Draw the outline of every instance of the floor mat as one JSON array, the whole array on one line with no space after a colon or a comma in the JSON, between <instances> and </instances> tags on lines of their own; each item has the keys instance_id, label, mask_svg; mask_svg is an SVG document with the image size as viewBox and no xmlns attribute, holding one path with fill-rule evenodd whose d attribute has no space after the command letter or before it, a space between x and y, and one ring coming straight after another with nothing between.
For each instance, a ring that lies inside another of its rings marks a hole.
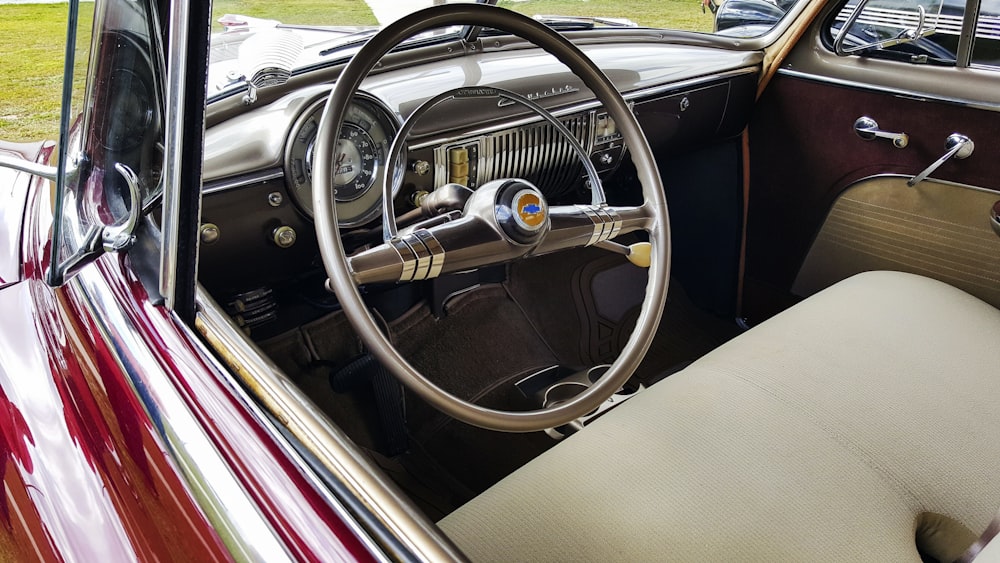
<instances>
[{"instance_id":1,"label":"floor mat","mask_svg":"<svg viewBox=\"0 0 1000 563\"><path fill-rule=\"evenodd\" d=\"M605 251L586 249L515 263L507 283L482 286L448 301L444 317L435 317L426 306L417 306L388 325L388 334L409 362L449 392L486 407L521 411L531 407L512 385L525 375L554 364L588 366L613 357L632 330L643 296L646 272ZM259 344L340 428L344 430L433 520L441 517L556 444L545 433L513 434L478 429L445 416L408 391L405 396L409 452L388 458L372 391L361 386L348 392L335 393L328 382L331 374L362 353L362 345L343 315L339 312ZM646 383L655 382L676 366L692 361L740 332L735 324L698 309L675 282L671 287L661 325L636 376Z\"/></svg>"}]
</instances>

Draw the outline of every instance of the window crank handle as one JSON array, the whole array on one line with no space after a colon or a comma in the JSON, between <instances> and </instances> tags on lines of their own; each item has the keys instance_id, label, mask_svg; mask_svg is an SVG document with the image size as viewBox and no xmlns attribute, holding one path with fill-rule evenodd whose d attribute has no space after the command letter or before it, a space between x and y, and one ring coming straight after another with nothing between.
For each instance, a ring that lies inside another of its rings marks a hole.
<instances>
[{"instance_id":1,"label":"window crank handle","mask_svg":"<svg viewBox=\"0 0 1000 563\"><path fill-rule=\"evenodd\" d=\"M857 119L854 124L854 129L858 136L865 140L873 140L877 138L889 139L896 148L905 148L908 144L908 135L905 133L895 133L880 130L876 121L870 117L862 116Z\"/></svg>"},{"instance_id":2,"label":"window crank handle","mask_svg":"<svg viewBox=\"0 0 1000 563\"><path fill-rule=\"evenodd\" d=\"M912 178L907 183L908 186L912 187L924 180L948 160L953 157L957 159L965 159L973 153L974 149L974 142L968 137L958 133L953 133L946 138L945 145L946 153L940 158L934 162L924 170Z\"/></svg>"}]
</instances>

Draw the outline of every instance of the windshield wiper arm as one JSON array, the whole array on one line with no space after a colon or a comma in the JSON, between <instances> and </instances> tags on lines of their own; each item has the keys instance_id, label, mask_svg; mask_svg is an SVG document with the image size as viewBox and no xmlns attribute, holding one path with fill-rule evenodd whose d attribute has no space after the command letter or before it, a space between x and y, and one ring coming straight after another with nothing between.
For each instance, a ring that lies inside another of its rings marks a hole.
<instances>
[{"instance_id":1,"label":"windshield wiper arm","mask_svg":"<svg viewBox=\"0 0 1000 563\"><path fill-rule=\"evenodd\" d=\"M551 27L555 27L568 26L566 27L578 26L582 29L592 29L597 26L616 27L638 27L638 24L630 20L623 18L616 18L585 16L545 15L535 15L534 19Z\"/></svg>"},{"instance_id":2,"label":"windshield wiper arm","mask_svg":"<svg viewBox=\"0 0 1000 563\"><path fill-rule=\"evenodd\" d=\"M372 36L378 32L379 28L373 28L356 32L349 35L345 36L343 42L339 42L334 46L320 51L319 56L326 56L352 46L355 46L364 43Z\"/></svg>"}]
</instances>

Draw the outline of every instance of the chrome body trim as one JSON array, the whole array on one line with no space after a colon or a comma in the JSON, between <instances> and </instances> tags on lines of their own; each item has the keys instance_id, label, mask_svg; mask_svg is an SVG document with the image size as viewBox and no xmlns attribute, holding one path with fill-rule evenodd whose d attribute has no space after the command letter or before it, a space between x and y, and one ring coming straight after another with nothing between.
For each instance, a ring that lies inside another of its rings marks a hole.
<instances>
[{"instance_id":1,"label":"chrome body trim","mask_svg":"<svg viewBox=\"0 0 1000 563\"><path fill-rule=\"evenodd\" d=\"M347 493L354 496L368 513L354 516L370 518L399 541L399 545L379 545L392 558L403 560L418 559L433 561L464 560L460 553L427 518L413 509L403 493L396 489L339 428L332 423L275 364L265 357L232 322L199 285L197 292L199 330L204 330L225 349L230 361L237 363L233 370L245 383L258 391L258 396L275 416L286 423L286 427L344 487Z\"/></svg>"},{"instance_id":2,"label":"chrome body trim","mask_svg":"<svg viewBox=\"0 0 1000 563\"><path fill-rule=\"evenodd\" d=\"M284 178L284 171L280 170L273 170L257 172L250 175L231 180L225 180L202 189L202 194L205 195L237 189L251 185L277 179Z\"/></svg>"},{"instance_id":3,"label":"chrome body trim","mask_svg":"<svg viewBox=\"0 0 1000 563\"><path fill-rule=\"evenodd\" d=\"M927 101L933 101L952 104L973 109L1000 112L1000 103L995 104L967 99L932 94L906 89L861 82L833 77L814 74L809 72L793 70L788 68L782 68L777 72L781 75L840 86L864 90L877 91L899 96Z\"/></svg>"},{"instance_id":4,"label":"chrome body trim","mask_svg":"<svg viewBox=\"0 0 1000 563\"><path fill-rule=\"evenodd\" d=\"M370 536L357 521L344 504L314 472L307 469L308 464L301 454L276 427L272 419L268 417L261 406L239 382L215 355L201 338L184 323L176 324L187 335L190 341L198 350L205 361L213 366L216 372L229 388L230 392L239 399L243 407L256 419L260 426L270 435L286 456L302 469L301 473L337 514L345 525L351 529L377 560L385 562L389 561L381 550ZM204 317L200 314L206 310L205 297L208 293L199 285L196 289L196 300L199 313L198 322L204 322Z\"/></svg>"},{"instance_id":5,"label":"chrome body trim","mask_svg":"<svg viewBox=\"0 0 1000 563\"><path fill-rule=\"evenodd\" d=\"M147 412L156 430L206 517L219 531L219 537L238 561L293 561L284 545L203 428L170 378L131 323L104 280L100 268L83 268L69 283L70 288L76 291L81 303L88 311L99 332L95 337L103 339L112 350L131 387ZM112 255L107 255L100 260L116 260Z\"/></svg>"},{"instance_id":6,"label":"chrome body trim","mask_svg":"<svg viewBox=\"0 0 1000 563\"><path fill-rule=\"evenodd\" d=\"M188 40L187 23L191 14L188 2L173 2L170 7L169 20L170 37L168 43L171 49L166 64L167 79L164 108L164 124L163 203L161 226L162 237L159 292L164 297L166 307L172 310L175 305L175 295L180 233L179 216L180 212L183 168L182 140L185 123L185 98L184 91L187 66L183 53L187 52Z\"/></svg>"}]
</instances>

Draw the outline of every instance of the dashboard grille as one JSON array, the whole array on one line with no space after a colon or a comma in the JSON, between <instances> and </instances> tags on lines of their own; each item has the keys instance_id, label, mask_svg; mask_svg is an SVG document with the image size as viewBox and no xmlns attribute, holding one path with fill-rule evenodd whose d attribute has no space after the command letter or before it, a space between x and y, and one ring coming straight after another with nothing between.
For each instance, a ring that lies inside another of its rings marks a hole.
<instances>
[{"instance_id":1,"label":"dashboard grille","mask_svg":"<svg viewBox=\"0 0 1000 563\"><path fill-rule=\"evenodd\" d=\"M468 149L472 168L470 176L476 181L469 187L476 187L494 179L505 178L524 178L535 184L549 198L566 194L576 186L584 174L583 165L569 143L547 121L500 131L442 147L436 151L439 165L446 159L450 149L460 147ZM581 144L588 155L591 151L592 139L590 113L583 113L560 120ZM443 174L436 179L438 185L451 181ZM449 168L446 164L437 168L443 172Z\"/></svg>"}]
</instances>

